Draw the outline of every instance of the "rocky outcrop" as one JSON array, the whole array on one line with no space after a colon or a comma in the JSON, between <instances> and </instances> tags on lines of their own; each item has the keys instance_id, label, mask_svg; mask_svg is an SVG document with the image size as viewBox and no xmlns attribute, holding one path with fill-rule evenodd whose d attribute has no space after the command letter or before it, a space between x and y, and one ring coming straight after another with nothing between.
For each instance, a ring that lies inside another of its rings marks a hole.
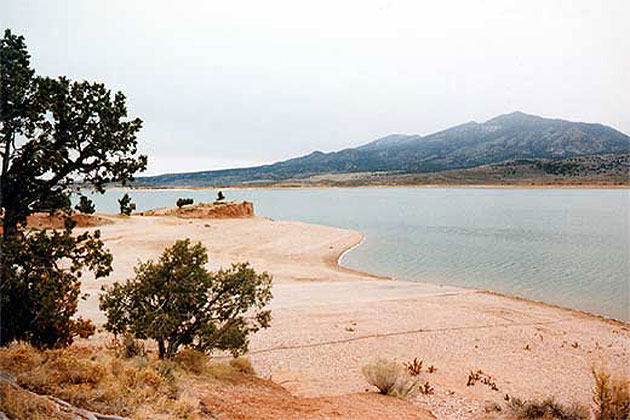
<instances>
[{"instance_id":1,"label":"rocky outcrop","mask_svg":"<svg viewBox=\"0 0 630 420\"><path fill-rule=\"evenodd\" d=\"M32 228L39 229L60 229L64 228L65 218L68 216L61 214L35 213L27 217L27 225ZM112 220L101 216L84 214L74 214L69 217L75 222L77 227L93 227L112 223Z\"/></svg>"},{"instance_id":2,"label":"rocky outcrop","mask_svg":"<svg viewBox=\"0 0 630 420\"><path fill-rule=\"evenodd\" d=\"M144 211L135 214L143 216L175 216L183 218L199 218L203 219L208 218L220 219L229 218L246 218L255 216L252 202L242 201L244 202L225 202L203 203L182 206L181 208L168 208Z\"/></svg>"}]
</instances>

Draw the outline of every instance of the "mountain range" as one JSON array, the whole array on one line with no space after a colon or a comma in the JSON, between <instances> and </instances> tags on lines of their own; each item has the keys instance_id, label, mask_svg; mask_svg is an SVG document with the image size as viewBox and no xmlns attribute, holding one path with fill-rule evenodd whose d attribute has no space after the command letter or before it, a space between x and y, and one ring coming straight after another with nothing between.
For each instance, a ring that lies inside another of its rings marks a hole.
<instances>
[{"instance_id":1,"label":"mountain range","mask_svg":"<svg viewBox=\"0 0 630 420\"><path fill-rule=\"evenodd\" d=\"M544 162L561 161L576 157L604 155L613 156L630 154L630 136L602 124L565 121L561 119L551 119L519 112L514 112L493 118L483 123L473 121L425 136L396 134L383 137L361 146L328 153L317 151L307 155L268 165L245 168L171 174L139 178L137 184L152 186L217 186L251 184L270 184L292 180L302 180L327 174L332 175L362 173L396 175L423 174L466 169L513 161ZM619 159L606 159L614 163ZM626 173L617 171L617 175Z\"/></svg>"}]
</instances>

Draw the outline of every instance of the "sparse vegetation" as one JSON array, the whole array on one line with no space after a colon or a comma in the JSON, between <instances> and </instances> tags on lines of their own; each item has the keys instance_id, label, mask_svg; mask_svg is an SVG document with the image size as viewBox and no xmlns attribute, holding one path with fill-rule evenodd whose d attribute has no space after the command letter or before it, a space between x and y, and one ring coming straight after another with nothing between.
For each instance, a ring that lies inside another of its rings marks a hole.
<instances>
[{"instance_id":1,"label":"sparse vegetation","mask_svg":"<svg viewBox=\"0 0 630 420\"><path fill-rule=\"evenodd\" d=\"M100 299L100 307L107 315L106 329L116 334L130 333L139 338L150 338L157 341L160 358L172 359L182 345L207 353L214 349L229 350L235 356L244 353L248 346L248 336L262 328L268 328L271 317L270 311L263 309L271 298L271 276L266 273L258 274L246 263L234 264L231 268L212 273L207 271L204 266L208 261L206 249L199 243L192 245L189 240L179 240L171 247L164 250L158 262L149 261L141 264L135 268L135 277L105 289Z\"/></svg>"},{"instance_id":2,"label":"sparse vegetation","mask_svg":"<svg viewBox=\"0 0 630 420\"><path fill-rule=\"evenodd\" d=\"M180 198L176 201L176 205L179 209L180 208L186 205L191 205L194 203L194 199L190 198Z\"/></svg>"},{"instance_id":3,"label":"sparse vegetation","mask_svg":"<svg viewBox=\"0 0 630 420\"><path fill-rule=\"evenodd\" d=\"M572 420L585 420L590 418L589 411L584 407L576 404L569 406L564 405L556 401L552 398L548 398L541 400L529 400L525 401L514 397L509 400L508 407L509 411L515 416L520 419L549 419Z\"/></svg>"},{"instance_id":4,"label":"sparse vegetation","mask_svg":"<svg viewBox=\"0 0 630 420\"><path fill-rule=\"evenodd\" d=\"M614 377L610 374L602 370L593 369L592 373L595 381L594 395L595 411L595 416L597 420L626 420L630 419L630 378L624 377Z\"/></svg>"},{"instance_id":5,"label":"sparse vegetation","mask_svg":"<svg viewBox=\"0 0 630 420\"><path fill-rule=\"evenodd\" d=\"M362 372L367 381L378 389L381 394L395 396L401 398L406 398L411 396L418 390L419 384L418 380L410 375L405 367L399 363L392 361L381 360L363 367Z\"/></svg>"},{"instance_id":6,"label":"sparse vegetation","mask_svg":"<svg viewBox=\"0 0 630 420\"><path fill-rule=\"evenodd\" d=\"M405 363L405 366L411 376L419 376L422 370L423 360L419 360L415 357L412 362Z\"/></svg>"},{"instance_id":7,"label":"sparse vegetation","mask_svg":"<svg viewBox=\"0 0 630 420\"><path fill-rule=\"evenodd\" d=\"M492 390L496 391L500 390L496 384L496 381L489 375L485 373L481 370L476 371L470 371L467 383L467 386L474 386L478 382L479 382L491 388Z\"/></svg>"}]
</instances>

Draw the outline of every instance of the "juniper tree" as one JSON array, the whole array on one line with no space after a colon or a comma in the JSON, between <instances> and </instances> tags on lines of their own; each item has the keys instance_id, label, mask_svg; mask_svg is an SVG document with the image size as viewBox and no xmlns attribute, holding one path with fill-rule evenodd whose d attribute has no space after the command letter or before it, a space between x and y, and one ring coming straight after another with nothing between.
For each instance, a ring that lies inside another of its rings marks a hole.
<instances>
[{"instance_id":1,"label":"juniper tree","mask_svg":"<svg viewBox=\"0 0 630 420\"><path fill-rule=\"evenodd\" d=\"M178 241L171 247L164 250L157 262L150 261L139 264L135 269L135 276L122 283L116 283L108 288L103 288L104 293L100 296L100 309L104 311L107 317L105 329L116 334L132 334L137 338L150 338L157 341L160 358L172 358L181 346L191 346L200 351L209 352L215 349L228 350L237 355L246 352L250 334L270 325L270 311L263 309L271 298L271 277L266 273L257 274L247 263L236 264L214 273L207 271L204 266L209 261L206 250L201 243L193 244L188 239Z\"/></svg>"},{"instance_id":2,"label":"juniper tree","mask_svg":"<svg viewBox=\"0 0 630 420\"><path fill-rule=\"evenodd\" d=\"M45 339L33 338L42 336L40 320L45 318L68 323L75 314L79 288L78 280L83 268L89 269L99 278L110 271L111 257L104 249L97 233L73 236L71 223L65 230L51 234L30 232L24 224L28 215L39 210L53 212L69 207L67 198L76 181L103 194L106 183L115 182L125 183L133 178L133 174L146 168L147 157L138 154L136 136L142 125L141 119L128 119L125 96L119 92L113 93L102 84L89 82L74 82L64 77L52 78L37 76L30 66L30 58L24 39L7 29L0 43L0 204L3 232L0 246L0 346L14 339L32 340L41 347L68 344L75 330L56 330ZM38 308L29 307L38 288L50 294L46 305ZM11 315L21 313L21 322L15 322ZM61 260L70 261L71 268L61 264ZM38 252L50 252L51 256L45 257ZM54 334L71 335L56 338Z\"/></svg>"}]
</instances>

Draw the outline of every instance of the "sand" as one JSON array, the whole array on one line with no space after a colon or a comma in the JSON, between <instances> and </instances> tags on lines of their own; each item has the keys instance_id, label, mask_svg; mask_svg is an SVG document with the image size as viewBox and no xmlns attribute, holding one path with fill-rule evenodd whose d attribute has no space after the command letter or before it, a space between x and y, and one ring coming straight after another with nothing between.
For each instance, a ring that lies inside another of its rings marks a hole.
<instances>
[{"instance_id":1,"label":"sand","mask_svg":"<svg viewBox=\"0 0 630 420\"><path fill-rule=\"evenodd\" d=\"M273 221L265 218L210 220L135 216L128 218L115 218L115 223L99 227L106 245L114 253L114 272L109 278L97 281L86 279L82 287L91 297L80 305L80 313L100 323L104 321L97 304L98 291L101 285L123 280L133 274L133 266L139 261L157 257L163 248L182 238L200 241L209 249L212 269L239 261L249 261L258 270L266 270L274 276L271 328L252 336L249 356L259 374L272 379L295 395L305 397L327 397L363 392L370 389L359 371L363 365L380 358L408 361L416 357L438 369L433 373L422 374L435 388L434 395L418 395L412 403L429 409L439 418L467 418L481 416L488 401L503 403L505 395L527 398L552 396L563 402L590 404L593 384L590 368L604 366L612 372L630 374L630 325L548 305L470 289L394 281L337 267L336 260L342 252L360 242L363 235L354 231L294 222ZM467 387L469 371L479 369L491 376L498 387L496 391L481 383Z\"/></svg>"}]
</instances>

